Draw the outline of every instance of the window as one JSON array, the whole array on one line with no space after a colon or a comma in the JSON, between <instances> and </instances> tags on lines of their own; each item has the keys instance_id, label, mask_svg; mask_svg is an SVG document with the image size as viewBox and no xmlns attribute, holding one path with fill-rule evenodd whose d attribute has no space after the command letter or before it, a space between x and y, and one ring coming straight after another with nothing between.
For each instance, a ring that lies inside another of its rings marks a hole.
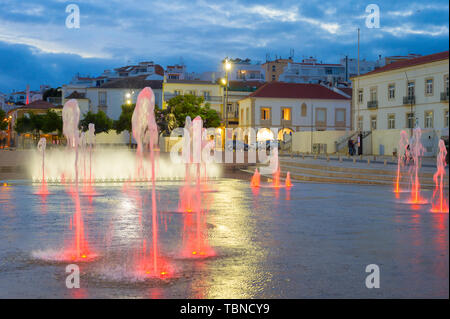
<instances>
[{"instance_id":1,"label":"window","mask_svg":"<svg viewBox=\"0 0 450 319\"><path fill-rule=\"evenodd\" d=\"M107 104L107 96L106 92L102 91L101 90L98 94L99 103L97 104L100 106L106 106Z\"/></svg>"},{"instance_id":2,"label":"window","mask_svg":"<svg viewBox=\"0 0 450 319\"><path fill-rule=\"evenodd\" d=\"M371 116L371 130L376 130L377 128L377 117L375 116Z\"/></svg>"},{"instance_id":3,"label":"window","mask_svg":"<svg viewBox=\"0 0 450 319\"><path fill-rule=\"evenodd\" d=\"M174 90L175 97L176 96L183 94L182 93L182 91L180 90Z\"/></svg>"},{"instance_id":4,"label":"window","mask_svg":"<svg viewBox=\"0 0 450 319\"><path fill-rule=\"evenodd\" d=\"M322 127L326 127L327 121L327 109L325 108L317 108L316 111L316 129Z\"/></svg>"},{"instance_id":5,"label":"window","mask_svg":"<svg viewBox=\"0 0 450 319\"><path fill-rule=\"evenodd\" d=\"M358 127L358 130L362 131L363 129L363 116L359 116L358 121L358 125L357 123Z\"/></svg>"},{"instance_id":6,"label":"window","mask_svg":"<svg viewBox=\"0 0 450 319\"><path fill-rule=\"evenodd\" d=\"M289 108L282 108L282 120L289 121L291 120L291 109Z\"/></svg>"},{"instance_id":7,"label":"window","mask_svg":"<svg viewBox=\"0 0 450 319\"><path fill-rule=\"evenodd\" d=\"M273 73L272 77L272 81L275 81L276 79L276 77Z\"/></svg>"},{"instance_id":8,"label":"window","mask_svg":"<svg viewBox=\"0 0 450 319\"><path fill-rule=\"evenodd\" d=\"M307 106L304 102L301 106L301 115L302 117L306 117L307 115Z\"/></svg>"},{"instance_id":9,"label":"window","mask_svg":"<svg viewBox=\"0 0 450 319\"><path fill-rule=\"evenodd\" d=\"M242 124L244 121L244 111L242 108L240 114L240 120Z\"/></svg>"},{"instance_id":10,"label":"window","mask_svg":"<svg viewBox=\"0 0 450 319\"><path fill-rule=\"evenodd\" d=\"M346 110L344 109L336 109L335 114L335 126L345 126L346 116Z\"/></svg>"},{"instance_id":11,"label":"window","mask_svg":"<svg viewBox=\"0 0 450 319\"><path fill-rule=\"evenodd\" d=\"M203 91L203 96L205 101L208 101L210 98L210 92L208 91Z\"/></svg>"},{"instance_id":12,"label":"window","mask_svg":"<svg viewBox=\"0 0 450 319\"><path fill-rule=\"evenodd\" d=\"M408 97L412 97L415 96L415 82L413 81L409 81L407 85L407 87Z\"/></svg>"},{"instance_id":13,"label":"window","mask_svg":"<svg viewBox=\"0 0 450 319\"><path fill-rule=\"evenodd\" d=\"M248 107L246 110L246 123L249 124L250 124L249 109Z\"/></svg>"},{"instance_id":14,"label":"window","mask_svg":"<svg viewBox=\"0 0 450 319\"><path fill-rule=\"evenodd\" d=\"M395 114L388 114L388 129L395 129Z\"/></svg>"},{"instance_id":15,"label":"window","mask_svg":"<svg viewBox=\"0 0 450 319\"><path fill-rule=\"evenodd\" d=\"M444 127L447 128L449 127L449 110L444 110Z\"/></svg>"},{"instance_id":16,"label":"window","mask_svg":"<svg viewBox=\"0 0 450 319\"><path fill-rule=\"evenodd\" d=\"M406 124L407 128L414 128L415 124L415 118L414 113L407 113L406 116Z\"/></svg>"},{"instance_id":17,"label":"window","mask_svg":"<svg viewBox=\"0 0 450 319\"><path fill-rule=\"evenodd\" d=\"M425 123L424 127L427 128L433 128L433 111L425 111Z\"/></svg>"},{"instance_id":18,"label":"window","mask_svg":"<svg viewBox=\"0 0 450 319\"><path fill-rule=\"evenodd\" d=\"M261 108L261 120L270 120L270 108Z\"/></svg>"},{"instance_id":19,"label":"window","mask_svg":"<svg viewBox=\"0 0 450 319\"><path fill-rule=\"evenodd\" d=\"M376 87L372 87L371 89L370 87L370 101L377 101L377 89Z\"/></svg>"},{"instance_id":20,"label":"window","mask_svg":"<svg viewBox=\"0 0 450 319\"><path fill-rule=\"evenodd\" d=\"M275 72L276 70L276 66L274 65L272 65L272 72Z\"/></svg>"},{"instance_id":21,"label":"window","mask_svg":"<svg viewBox=\"0 0 450 319\"><path fill-rule=\"evenodd\" d=\"M433 79L426 79L425 82L425 94L428 95L433 95Z\"/></svg>"},{"instance_id":22,"label":"window","mask_svg":"<svg viewBox=\"0 0 450 319\"><path fill-rule=\"evenodd\" d=\"M395 99L395 84L389 84L388 87L388 99Z\"/></svg>"},{"instance_id":23,"label":"window","mask_svg":"<svg viewBox=\"0 0 450 319\"><path fill-rule=\"evenodd\" d=\"M358 102L361 103L363 102L363 89L359 89L358 92Z\"/></svg>"}]
</instances>

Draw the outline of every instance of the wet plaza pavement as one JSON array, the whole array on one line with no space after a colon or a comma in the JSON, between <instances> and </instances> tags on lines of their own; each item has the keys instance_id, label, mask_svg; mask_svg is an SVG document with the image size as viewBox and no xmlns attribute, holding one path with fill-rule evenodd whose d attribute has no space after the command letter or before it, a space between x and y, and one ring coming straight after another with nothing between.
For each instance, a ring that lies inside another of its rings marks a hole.
<instances>
[{"instance_id":1,"label":"wet plaza pavement","mask_svg":"<svg viewBox=\"0 0 450 319\"><path fill-rule=\"evenodd\" d=\"M180 182L157 182L157 188L160 253L174 266L174 275L167 279L141 279L131 275L134 265L132 256L145 236L151 242L151 236L140 231L139 220L151 214L150 190L148 184L132 185L125 190L121 183L96 185L97 197L80 196L80 203L89 244L99 257L93 261L79 264L81 272L80 289L66 289L66 262L58 262L50 258L74 236L69 223L75 208L74 201L67 188L61 185L49 185L50 195L44 197L34 194L40 186L19 182L0 187L0 298L284 298L449 298L449 280L448 213L430 213L431 205L411 205L406 203L409 193L402 193L397 199L391 187L374 186L297 183L289 190L264 187L252 191L247 180L222 179L211 182L207 192L202 193L202 204L205 210L207 239L217 255L207 258L187 259L180 253L183 248L184 214L177 212ZM365 287L366 267L371 263L380 267L380 289L369 289ZM432 191L423 191L423 196L430 199Z\"/></svg>"}]
</instances>

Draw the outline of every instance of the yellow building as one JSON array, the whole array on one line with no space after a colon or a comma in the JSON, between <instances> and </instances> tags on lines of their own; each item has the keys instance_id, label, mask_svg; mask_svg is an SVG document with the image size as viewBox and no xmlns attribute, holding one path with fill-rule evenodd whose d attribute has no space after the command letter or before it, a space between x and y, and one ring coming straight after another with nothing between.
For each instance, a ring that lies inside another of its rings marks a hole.
<instances>
[{"instance_id":1,"label":"yellow building","mask_svg":"<svg viewBox=\"0 0 450 319\"><path fill-rule=\"evenodd\" d=\"M167 101L176 96L179 95L191 94L197 96L203 96L205 103L209 103L212 109L216 110L222 118L223 110L224 91L222 86L216 83L210 81L190 80L183 80L167 79L163 84L163 109L167 108Z\"/></svg>"}]
</instances>

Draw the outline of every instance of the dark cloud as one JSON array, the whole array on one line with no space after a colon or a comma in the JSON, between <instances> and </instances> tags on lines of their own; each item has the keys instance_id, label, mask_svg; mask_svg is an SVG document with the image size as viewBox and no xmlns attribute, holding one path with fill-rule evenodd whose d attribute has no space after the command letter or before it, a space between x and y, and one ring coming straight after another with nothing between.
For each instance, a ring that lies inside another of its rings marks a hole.
<instances>
[{"instance_id":1,"label":"dark cloud","mask_svg":"<svg viewBox=\"0 0 450 319\"><path fill-rule=\"evenodd\" d=\"M0 91L7 92L14 88L22 88L28 83L34 87L47 83L55 86L69 82L75 73L98 75L105 69L145 59L164 65L180 62L180 56L188 66L189 71L203 71L216 69L220 60L225 56L250 58L254 61L264 61L267 54L287 57L291 48L295 49L295 58L298 60L305 56L315 56L321 61L336 62L345 55L356 56L356 28L361 27L361 57L375 60L378 54L387 55L405 54L412 52L425 54L446 50L449 44L448 26L449 20L449 7L447 1L435 1L431 3L404 1L377 1L381 12L381 29L369 29L365 27L365 8L367 4L359 1L289 0L274 1L234 0L227 1L209 0L183 1L179 0L163 1L113 0L101 2L86 0L77 2L81 12L81 28L77 30L66 29L64 25L66 16L65 7L69 2L55 0L38 2L29 0L17 1L4 0L0 14Z\"/></svg>"}]
</instances>

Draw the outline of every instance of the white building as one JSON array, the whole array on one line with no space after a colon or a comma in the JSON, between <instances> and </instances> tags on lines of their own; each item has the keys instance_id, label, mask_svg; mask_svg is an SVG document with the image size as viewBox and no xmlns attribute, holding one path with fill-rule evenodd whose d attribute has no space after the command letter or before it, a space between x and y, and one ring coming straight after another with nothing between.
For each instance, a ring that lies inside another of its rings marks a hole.
<instances>
[{"instance_id":1,"label":"white building","mask_svg":"<svg viewBox=\"0 0 450 319\"><path fill-rule=\"evenodd\" d=\"M76 74L69 84L73 87L85 88L88 87L99 87L106 83L117 79L130 77L145 76L145 80L163 80L164 76L164 70L161 66L151 61L149 62L141 62L137 65L129 65L113 69L114 70L105 70L100 76L94 77L87 76L85 77Z\"/></svg>"},{"instance_id":2,"label":"white building","mask_svg":"<svg viewBox=\"0 0 450 319\"><path fill-rule=\"evenodd\" d=\"M155 106L162 108L162 80L148 80L146 75L129 77L112 80L98 87L81 87L71 84L62 86L62 95L63 99L62 104L72 98L77 98L81 113L85 113L89 111L96 112L100 110L104 111L112 120L117 120L121 113L121 106L128 103L131 104L136 102L139 92L145 87L151 87L155 95Z\"/></svg>"},{"instance_id":3,"label":"white building","mask_svg":"<svg viewBox=\"0 0 450 319\"><path fill-rule=\"evenodd\" d=\"M289 134L300 131L350 130L351 99L343 94L334 91L324 86L317 84L286 83L280 82L271 82L265 84L247 97L239 101L239 127L244 128L250 127L255 129L258 133L257 139L260 140L264 137L274 138L269 131L272 127L279 129L278 139L282 139L283 134Z\"/></svg>"},{"instance_id":4,"label":"white building","mask_svg":"<svg viewBox=\"0 0 450 319\"><path fill-rule=\"evenodd\" d=\"M284 72L279 76L279 81L291 83L316 83L326 82L333 83L345 81L345 66L340 64L318 63L316 59L312 58L302 60L300 63L294 62L290 63L284 68Z\"/></svg>"},{"instance_id":5,"label":"white building","mask_svg":"<svg viewBox=\"0 0 450 319\"><path fill-rule=\"evenodd\" d=\"M399 136L398 130L406 129L410 134L416 124L424 130L425 140L434 140L439 136L448 135L449 119L448 115L449 109L448 101L449 87L449 51L439 53L408 59L388 64L371 72L352 78L353 86L354 123L361 131L381 131L385 130L392 131L394 136ZM394 149L398 139L389 138L385 131L386 139L379 142L386 149L386 153L390 153ZM379 148L375 145L372 153L377 153ZM428 148L434 147L433 145L424 145ZM428 149L429 154L434 150ZM378 132L374 136L382 133Z\"/></svg>"}]
</instances>

